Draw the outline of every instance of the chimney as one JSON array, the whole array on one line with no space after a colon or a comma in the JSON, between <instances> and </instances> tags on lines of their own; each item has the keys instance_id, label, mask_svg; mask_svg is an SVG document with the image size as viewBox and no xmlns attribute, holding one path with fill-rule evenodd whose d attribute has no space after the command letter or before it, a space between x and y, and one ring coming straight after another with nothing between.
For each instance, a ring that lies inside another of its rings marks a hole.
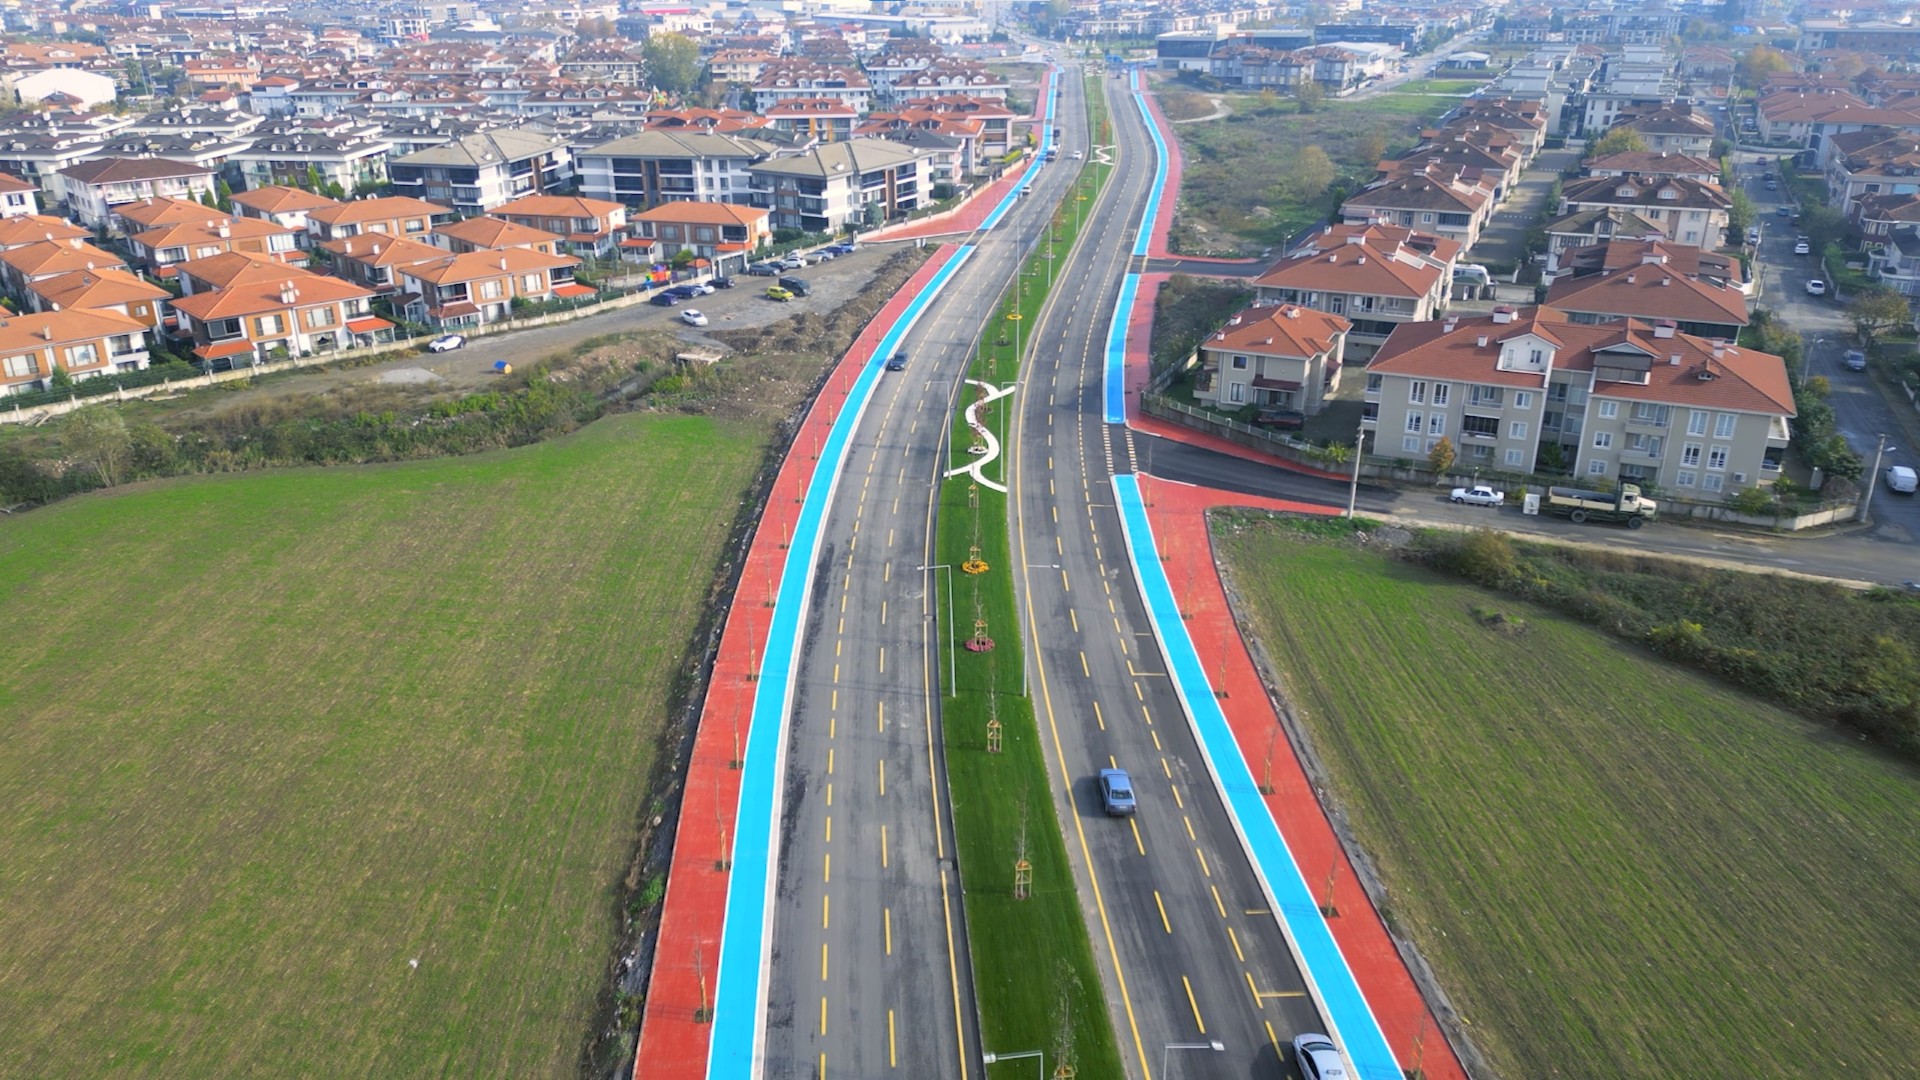
<instances>
[{"instance_id":1,"label":"chimney","mask_svg":"<svg viewBox=\"0 0 1920 1080\"><path fill-rule=\"evenodd\" d=\"M1300 309L1297 307L1289 307L1286 311L1286 317L1290 319L1298 319L1300 316Z\"/></svg>"},{"instance_id":2,"label":"chimney","mask_svg":"<svg viewBox=\"0 0 1920 1080\"><path fill-rule=\"evenodd\" d=\"M1492 317L1494 324L1503 325L1511 323L1515 320L1515 309L1509 305L1500 305L1493 308Z\"/></svg>"},{"instance_id":3,"label":"chimney","mask_svg":"<svg viewBox=\"0 0 1920 1080\"><path fill-rule=\"evenodd\" d=\"M1673 320L1662 319L1655 322L1653 330L1655 339L1670 339L1674 337L1678 326Z\"/></svg>"},{"instance_id":4,"label":"chimney","mask_svg":"<svg viewBox=\"0 0 1920 1080\"><path fill-rule=\"evenodd\" d=\"M351 237L344 240L344 253L350 255L353 253L353 242Z\"/></svg>"},{"instance_id":5,"label":"chimney","mask_svg":"<svg viewBox=\"0 0 1920 1080\"><path fill-rule=\"evenodd\" d=\"M1669 366L1681 366L1682 358L1680 354L1675 353L1669 355Z\"/></svg>"},{"instance_id":6,"label":"chimney","mask_svg":"<svg viewBox=\"0 0 1920 1080\"><path fill-rule=\"evenodd\" d=\"M1717 360L1723 358L1725 354L1725 349L1723 343L1716 341L1712 350L1712 357Z\"/></svg>"},{"instance_id":7,"label":"chimney","mask_svg":"<svg viewBox=\"0 0 1920 1080\"><path fill-rule=\"evenodd\" d=\"M1626 282L1629 284L1634 284L1636 280L1636 275L1629 273L1626 278Z\"/></svg>"},{"instance_id":8,"label":"chimney","mask_svg":"<svg viewBox=\"0 0 1920 1080\"><path fill-rule=\"evenodd\" d=\"M1356 265L1364 266L1367 261L1366 256L1363 255L1358 257Z\"/></svg>"},{"instance_id":9,"label":"chimney","mask_svg":"<svg viewBox=\"0 0 1920 1080\"><path fill-rule=\"evenodd\" d=\"M1482 334L1477 336L1476 342L1476 346L1482 348L1487 346L1489 339L1487 335Z\"/></svg>"},{"instance_id":10,"label":"chimney","mask_svg":"<svg viewBox=\"0 0 1920 1080\"><path fill-rule=\"evenodd\" d=\"M217 235L223 239L231 238L232 233L230 224L226 222L221 222L217 229Z\"/></svg>"},{"instance_id":11,"label":"chimney","mask_svg":"<svg viewBox=\"0 0 1920 1080\"><path fill-rule=\"evenodd\" d=\"M1449 314L1445 319L1443 323L1443 332L1450 333L1456 329L1458 324L1458 319L1457 315Z\"/></svg>"},{"instance_id":12,"label":"chimney","mask_svg":"<svg viewBox=\"0 0 1920 1080\"><path fill-rule=\"evenodd\" d=\"M41 328L40 335L43 339L50 342L54 340L54 334L50 323Z\"/></svg>"}]
</instances>

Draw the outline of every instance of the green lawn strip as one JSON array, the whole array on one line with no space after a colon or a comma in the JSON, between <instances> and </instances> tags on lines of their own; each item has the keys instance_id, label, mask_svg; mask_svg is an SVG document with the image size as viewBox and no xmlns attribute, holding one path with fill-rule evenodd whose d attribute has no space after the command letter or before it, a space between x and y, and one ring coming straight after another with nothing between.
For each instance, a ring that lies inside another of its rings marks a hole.
<instances>
[{"instance_id":1,"label":"green lawn strip","mask_svg":"<svg viewBox=\"0 0 1920 1080\"><path fill-rule=\"evenodd\" d=\"M1215 520L1215 546L1329 776L1332 796L1382 874L1388 919L1422 949L1496 1075L1545 1077L1798 1076L1815 1060L1857 1075L1906 1075L1920 1055L1920 983L1911 976L1920 936L1910 903L1920 892L1920 774L1823 727L1534 606L1337 541L1313 540L1282 524L1241 517Z\"/></svg>"},{"instance_id":2,"label":"green lawn strip","mask_svg":"<svg viewBox=\"0 0 1920 1080\"><path fill-rule=\"evenodd\" d=\"M1021 628L1011 580L1015 567L1008 531L1007 496L960 475L942 482L937 540L939 561L957 567L976 553L991 569L978 576L952 571L953 623L961 642L973 637L979 620L996 646L978 654L959 646L953 678L958 694L943 700L943 731L950 797L964 886L969 939L984 1050L995 1053L1045 1049L1048 1075L1059 1065L1063 1049L1081 1076L1120 1076L1123 1071L1049 785L1048 760L1030 701L1022 692ZM1043 300L1047 272L1044 241L1023 267L1024 296L1008 293L987 328L970 375L997 386L1015 377L1011 313L1018 309L1031 329ZM962 413L977 391L965 386L952 427L955 462L964 461L973 438ZM1004 431L1011 395L982 410L982 419L997 432ZM1023 857L1032 866L1030 895L1015 898L1015 863ZM1095 194L1108 169L1090 165L1072 190ZM1075 229L1071 212L1056 232L1055 253L1064 259ZM988 752L988 725L1000 723L1001 749ZM997 480L1005 480L1005 454L985 471ZM947 656L944 619L940 655Z\"/></svg>"},{"instance_id":3,"label":"green lawn strip","mask_svg":"<svg viewBox=\"0 0 1920 1080\"><path fill-rule=\"evenodd\" d=\"M570 437L508 451L383 466L265 471L146 484L74 499L0 523L0 587L10 632L0 636L0 713L7 717L0 795L11 810L0 824L0 1029L9 1032L5 1075L573 1076L602 990L655 746L725 542L766 449L766 428L692 417L607 418Z\"/></svg>"}]
</instances>

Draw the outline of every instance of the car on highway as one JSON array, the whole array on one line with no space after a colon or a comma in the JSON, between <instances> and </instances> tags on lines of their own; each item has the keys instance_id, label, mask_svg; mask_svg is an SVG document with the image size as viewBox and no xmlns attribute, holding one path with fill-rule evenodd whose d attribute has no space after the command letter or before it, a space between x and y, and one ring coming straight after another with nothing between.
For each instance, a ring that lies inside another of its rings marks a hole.
<instances>
[{"instance_id":1,"label":"car on highway","mask_svg":"<svg viewBox=\"0 0 1920 1080\"><path fill-rule=\"evenodd\" d=\"M766 299L782 302L788 302L794 298L794 294L786 288L777 285L768 287L765 293Z\"/></svg>"},{"instance_id":2,"label":"car on highway","mask_svg":"<svg viewBox=\"0 0 1920 1080\"><path fill-rule=\"evenodd\" d=\"M680 314L681 321L689 326L703 327L709 325L709 319L705 314L696 309L687 309Z\"/></svg>"},{"instance_id":3,"label":"car on highway","mask_svg":"<svg viewBox=\"0 0 1920 1080\"><path fill-rule=\"evenodd\" d=\"M1770 191L1777 190L1778 186L1778 179L1774 176L1770 175L1765 178L1764 185L1766 189Z\"/></svg>"},{"instance_id":4,"label":"car on highway","mask_svg":"<svg viewBox=\"0 0 1920 1080\"><path fill-rule=\"evenodd\" d=\"M1077 150L1071 153L1071 158L1074 160L1081 160L1083 156L1082 152Z\"/></svg>"},{"instance_id":5,"label":"car on highway","mask_svg":"<svg viewBox=\"0 0 1920 1080\"><path fill-rule=\"evenodd\" d=\"M1866 355L1860 350L1850 349L1845 352L1843 359L1843 364L1849 371L1860 372L1866 370Z\"/></svg>"},{"instance_id":6,"label":"car on highway","mask_svg":"<svg viewBox=\"0 0 1920 1080\"><path fill-rule=\"evenodd\" d=\"M1475 485L1470 487L1455 487L1451 492L1450 501L1457 504L1498 508L1504 505L1504 492L1486 485Z\"/></svg>"},{"instance_id":7,"label":"car on highway","mask_svg":"<svg viewBox=\"0 0 1920 1080\"><path fill-rule=\"evenodd\" d=\"M1912 467L1897 465L1886 468L1884 475L1886 485L1893 493L1914 494L1920 485L1920 476Z\"/></svg>"},{"instance_id":8,"label":"car on highway","mask_svg":"<svg viewBox=\"0 0 1920 1080\"><path fill-rule=\"evenodd\" d=\"M1776 216L1784 218L1790 217L1792 213L1791 207L1785 204L1778 205L1775 212Z\"/></svg>"},{"instance_id":9,"label":"car on highway","mask_svg":"<svg viewBox=\"0 0 1920 1080\"><path fill-rule=\"evenodd\" d=\"M908 354L902 351L896 353L885 362L885 370L896 372L905 370L908 363Z\"/></svg>"},{"instance_id":10,"label":"car on highway","mask_svg":"<svg viewBox=\"0 0 1920 1080\"><path fill-rule=\"evenodd\" d=\"M1805 290L1809 295L1818 297L1826 295L1827 289L1827 285L1822 279L1816 278L1812 278L1807 281L1805 285Z\"/></svg>"},{"instance_id":11,"label":"car on highway","mask_svg":"<svg viewBox=\"0 0 1920 1080\"><path fill-rule=\"evenodd\" d=\"M466 338L459 334L446 334L435 338L426 346L430 352L439 353L463 348L466 343Z\"/></svg>"},{"instance_id":12,"label":"car on highway","mask_svg":"<svg viewBox=\"0 0 1920 1080\"><path fill-rule=\"evenodd\" d=\"M1129 774L1124 769L1108 768L1099 771L1099 784L1103 811L1109 816L1129 816L1135 812L1136 802Z\"/></svg>"},{"instance_id":13,"label":"car on highway","mask_svg":"<svg viewBox=\"0 0 1920 1080\"><path fill-rule=\"evenodd\" d=\"M1758 245L1761 241L1761 230L1757 227L1749 227L1746 235L1747 243L1753 245Z\"/></svg>"},{"instance_id":14,"label":"car on highway","mask_svg":"<svg viewBox=\"0 0 1920 1080\"><path fill-rule=\"evenodd\" d=\"M1302 1033L1293 1039L1293 1049L1300 1073L1305 1080L1348 1080L1349 1075L1338 1050L1326 1034Z\"/></svg>"},{"instance_id":15,"label":"car on highway","mask_svg":"<svg viewBox=\"0 0 1920 1080\"><path fill-rule=\"evenodd\" d=\"M1810 254L1811 248L1809 240L1803 237L1796 239L1793 249L1794 255L1806 255Z\"/></svg>"}]
</instances>

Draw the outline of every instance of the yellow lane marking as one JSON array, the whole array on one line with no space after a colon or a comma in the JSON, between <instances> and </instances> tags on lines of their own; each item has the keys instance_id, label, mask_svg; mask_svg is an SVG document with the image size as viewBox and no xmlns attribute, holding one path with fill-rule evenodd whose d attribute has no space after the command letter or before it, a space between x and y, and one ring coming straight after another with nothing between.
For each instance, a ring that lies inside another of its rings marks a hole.
<instances>
[{"instance_id":1,"label":"yellow lane marking","mask_svg":"<svg viewBox=\"0 0 1920 1080\"><path fill-rule=\"evenodd\" d=\"M1162 747L1157 732L1150 730L1150 735L1152 738L1157 751L1162 750Z\"/></svg>"},{"instance_id":2,"label":"yellow lane marking","mask_svg":"<svg viewBox=\"0 0 1920 1080\"><path fill-rule=\"evenodd\" d=\"M885 763L884 759L880 759L878 768L879 788L879 794L884 797L886 790Z\"/></svg>"},{"instance_id":3,"label":"yellow lane marking","mask_svg":"<svg viewBox=\"0 0 1920 1080\"><path fill-rule=\"evenodd\" d=\"M887 623L888 609L887 601L883 599L882 603L882 607L880 615L880 621L883 626Z\"/></svg>"},{"instance_id":4,"label":"yellow lane marking","mask_svg":"<svg viewBox=\"0 0 1920 1080\"><path fill-rule=\"evenodd\" d=\"M822 1051L819 1055L818 1066L816 1074L816 1080L825 1080L826 1074L826 1054Z\"/></svg>"},{"instance_id":5,"label":"yellow lane marking","mask_svg":"<svg viewBox=\"0 0 1920 1080\"><path fill-rule=\"evenodd\" d=\"M821 981L824 982L828 980L828 953L829 947L827 943L823 943L821 949Z\"/></svg>"},{"instance_id":6,"label":"yellow lane marking","mask_svg":"<svg viewBox=\"0 0 1920 1080\"><path fill-rule=\"evenodd\" d=\"M830 815L825 816L825 842L831 843L832 830L831 825L832 820Z\"/></svg>"},{"instance_id":7,"label":"yellow lane marking","mask_svg":"<svg viewBox=\"0 0 1920 1080\"><path fill-rule=\"evenodd\" d=\"M1133 683L1133 685L1137 698L1144 703L1144 693L1139 683L1137 682Z\"/></svg>"},{"instance_id":8,"label":"yellow lane marking","mask_svg":"<svg viewBox=\"0 0 1920 1080\"><path fill-rule=\"evenodd\" d=\"M832 805L832 796L833 786L830 781L826 786L826 805L831 808Z\"/></svg>"},{"instance_id":9,"label":"yellow lane marking","mask_svg":"<svg viewBox=\"0 0 1920 1080\"><path fill-rule=\"evenodd\" d=\"M842 640L836 639L836 657L841 655L843 644Z\"/></svg>"},{"instance_id":10,"label":"yellow lane marking","mask_svg":"<svg viewBox=\"0 0 1920 1080\"><path fill-rule=\"evenodd\" d=\"M1240 944L1237 939L1237 935L1232 927L1228 925L1227 930L1231 944L1236 954L1237 959L1244 964L1245 957Z\"/></svg>"},{"instance_id":11,"label":"yellow lane marking","mask_svg":"<svg viewBox=\"0 0 1920 1080\"><path fill-rule=\"evenodd\" d=\"M823 894L822 929L830 929L830 895Z\"/></svg>"},{"instance_id":12,"label":"yellow lane marking","mask_svg":"<svg viewBox=\"0 0 1920 1080\"><path fill-rule=\"evenodd\" d=\"M890 908L885 908L883 912L885 947L885 954L890 956L892 952L891 917Z\"/></svg>"},{"instance_id":13,"label":"yellow lane marking","mask_svg":"<svg viewBox=\"0 0 1920 1080\"><path fill-rule=\"evenodd\" d=\"M1167 779L1171 780L1171 770L1166 758L1162 757L1160 761Z\"/></svg>"},{"instance_id":14,"label":"yellow lane marking","mask_svg":"<svg viewBox=\"0 0 1920 1080\"><path fill-rule=\"evenodd\" d=\"M890 561L883 563L883 582L890 582Z\"/></svg>"},{"instance_id":15,"label":"yellow lane marking","mask_svg":"<svg viewBox=\"0 0 1920 1080\"><path fill-rule=\"evenodd\" d=\"M836 662L834 666L832 681L837 684L840 679L840 673L839 666Z\"/></svg>"},{"instance_id":16,"label":"yellow lane marking","mask_svg":"<svg viewBox=\"0 0 1920 1080\"><path fill-rule=\"evenodd\" d=\"M888 1034L889 1068L897 1067L895 1036L895 1026L894 1011L889 1008L887 1022Z\"/></svg>"},{"instance_id":17,"label":"yellow lane marking","mask_svg":"<svg viewBox=\"0 0 1920 1080\"><path fill-rule=\"evenodd\" d=\"M1255 1001L1256 1009L1263 1007L1263 1002L1252 975L1250 971L1244 973L1249 990Z\"/></svg>"},{"instance_id":18,"label":"yellow lane marking","mask_svg":"<svg viewBox=\"0 0 1920 1080\"><path fill-rule=\"evenodd\" d=\"M1183 814L1183 822L1189 835L1190 840L1198 841L1189 817Z\"/></svg>"},{"instance_id":19,"label":"yellow lane marking","mask_svg":"<svg viewBox=\"0 0 1920 1080\"><path fill-rule=\"evenodd\" d=\"M1064 555L1063 541L1060 536L1056 535L1056 549L1057 555Z\"/></svg>"},{"instance_id":20,"label":"yellow lane marking","mask_svg":"<svg viewBox=\"0 0 1920 1080\"><path fill-rule=\"evenodd\" d=\"M895 530L890 527L887 542L887 546L892 546L894 543Z\"/></svg>"},{"instance_id":21,"label":"yellow lane marking","mask_svg":"<svg viewBox=\"0 0 1920 1080\"><path fill-rule=\"evenodd\" d=\"M1149 711L1146 706L1142 703L1142 710L1143 716L1147 724L1151 727L1153 722Z\"/></svg>"},{"instance_id":22,"label":"yellow lane marking","mask_svg":"<svg viewBox=\"0 0 1920 1080\"><path fill-rule=\"evenodd\" d=\"M823 1036L827 1034L827 1018L828 998L823 994L820 1003L820 1013L819 1034Z\"/></svg>"},{"instance_id":23,"label":"yellow lane marking","mask_svg":"<svg viewBox=\"0 0 1920 1080\"><path fill-rule=\"evenodd\" d=\"M1190 979L1183 975L1182 980L1199 1033L1205 1035L1206 1028L1197 1005L1197 1001L1192 990Z\"/></svg>"},{"instance_id":24,"label":"yellow lane marking","mask_svg":"<svg viewBox=\"0 0 1920 1080\"><path fill-rule=\"evenodd\" d=\"M877 708L877 730L884 732L885 728L884 701L879 701Z\"/></svg>"},{"instance_id":25,"label":"yellow lane marking","mask_svg":"<svg viewBox=\"0 0 1920 1080\"><path fill-rule=\"evenodd\" d=\"M883 824L881 828L880 842L882 862L883 868L887 868L889 864L887 833L887 827Z\"/></svg>"},{"instance_id":26,"label":"yellow lane marking","mask_svg":"<svg viewBox=\"0 0 1920 1080\"><path fill-rule=\"evenodd\" d=\"M1083 669L1083 675L1090 679L1090 670L1086 656L1083 650L1079 654Z\"/></svg>"},{"instance_id":27,"label":"yellow lane marking","mask_svg":"<svg viewBox=\"0 0 1920 1080\"><path fill-rule=\"evenodd\" d=\"M1204 875L1210 878L1211 875L1209 866L1203 852L1200 848L1196 847L1194 850L1199 861Z\"/></svg>"},{"instance_id":28,"label":"yellow lane marking","mask_svg":"<svg viewBox=\"0 0 1920 1080\"><path fill-rule=\"evenodd\" d=\"M1184 803L1179 791L1177 785L1170 785L1174 796L1177 808L1184 810Z\"/></svg>"},{"instance_id":29,"label":"yellow lane marking","mask_svg":"<svg viewBox=\"0 0 1920 1080\"><path fill-rule=\"evenodd\" d=\"M841 613L844 613L848 598L847 594L843 592L840 608Z\"/></svg>"},{"instance_id":30,"label":"yellow lane marking","mask_svg":"<svg viewBox=\"0 0 1920 1080\"><path fill-rule=\"evenodd\" d=\"M886 650L884 646L879 647L879 669L880 673L884 673L885 669L885 660Z\"/></svg>"},{"instance_id":31,"label":"yellow lane marking","mask_svg":"<svg viewBox=\"0 0 1920 1080\"><path fill-rule=\"evenodd\" d=\"M1139 831L1135 819L1129 816L1129 823L1131 827L1138 851L1143 856L1146 854L1144 850L1144 845Z\"/></svg>"},{"instance_id":32,"label":"yellow lane marking","mask_svg":"<svg viewBox=\"0 0 1920 1080\"><path fill-rule=\"evenodd\" d=\"M823 857L823 883L830 883L831 853L826 853Z\"/></svg>"},{"instance_id":33,"label":"yellow lane marking","mask_svg":"<svg viewBox=\"0 0 1920 1080\"><path fill-rule=\"evenodd\" d=\"M833 747L829 747L826 770L828 775L832 775L834 768L835 756Z\"/></svg>"},{"instance_id":34,"label":"yellow lane marking","mask_svg":"<svg viewBox=\"0 0 1920 1080\"><path fill-rule=\"evenodd\" d=\"M1282 1053L1275 1031L1272 1025L1271 1021L1265 1021L1265 1027L1271 1043L1277 1055L1281 1055Z\"/></svg>"},{"instance_id":35,"label":"yellow lane marking","mask_svg":"<svg viewBox=\"0 0 1920 1080\"><path fill-rule=\"evenodd\" d=\"M1070 592L1071 590L1066 571L1063 567L1060 571L1062 582L1063 592Z\"/></svg>"},{"instance_id":36,"label":"yellow lane marking","mask_svg":"<svg viewBox=\"0 0 1920 1080\"><path fill-rule=\"evenodd\" d=\"M1077 634L1079 630L1077 619L1077 613L1071 608L1069 612L1073 630Z\"/></svg>"},{"instance_id":37,"label":"yellow lane marking","mask_svg":"<svg viewBox=\"0 0 1920 1080\"><path fill-rule=\"evenodd\" d=\"M1101 711L1097 701L1092 704L1100 731L1105 731L1106 729Z\"/></svg>"},{"instance_id":38,"label":"yellow lane marking","mask_svg":"<svg viewBox=\"0 0 1920 1080\"><path fill-rule=\"evenodd\" d=\"M1210 885L1210 890L1216 903L1216 907L1221 918L1227 918L1227 913L1216 885Z\"/></svg>"}]
</instances>

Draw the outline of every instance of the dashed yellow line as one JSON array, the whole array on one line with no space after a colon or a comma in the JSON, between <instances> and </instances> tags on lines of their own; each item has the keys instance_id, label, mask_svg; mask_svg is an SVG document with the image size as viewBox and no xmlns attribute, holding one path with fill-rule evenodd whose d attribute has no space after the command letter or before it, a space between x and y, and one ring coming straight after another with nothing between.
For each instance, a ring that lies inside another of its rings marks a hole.
<instances>
[{"instance_id":1,"label":"dashed yellow line","mask_svg":"<svg viewBox=\"0 0 1920 1080\"><path fill-rule=\"evenodd\" d=\"M889 858L887 836L887 828L884 824L881 826L880 839L881 860L883 868L889 867Z\"/></svg>"},{"instance_id":2,"label":"dashed yellow line","mask_svg":"<svg viewBox=\"0 0 1920 1080\"><path fill-rule=\"evenodd\" d=\"M1240 944L1237 939L1237 935L1232 927L1228 926L1227 931L1231 944L1236 954L1237 959L1244 964L1245 957Z\"/></svg>"},{"instance_id":3,"label":"dashed yellow line","mask_svg":"<svg viewBox=\"0 0 1920 1080\"><path fill-rule=\"evenodd\" d=\"M1154 898L1166 933L1171 934L1171 927L1160 893L1154 889Z\"/></svg>"},{"instance_id":4,"label":"dashed yellow line","mask_svg":"<svg viewBox=\"0 0 1920 1080\"><path fill-rule=\"evenodd\" d=\"M1096 701L1092 703L1099 730L1106 731L1106 726L1098 702Z\"/></svg>"},{"instance_id":5,"label":"dashed yellow line","mask_svg":"<svg viewBox=\"0 0 1920 1080\"><path fill-rule=\"evenodd\" d=\"M1210 890L1216 903L1216 907L1221 918L1226 919L1227 913L1225 908L1217 886L1210 884Z\"/></svg>"},{"instance_id":6,"label":"dashed yellow line","mask_svg":"<svg viewBox=\"0 0 1920 1080\"><path fill-rule=\"evenodd\" d=\"M880 758L878 766L879 795L884 796L886 792L886 779L885 760Z\"/></svg>"},{"instance_id":7,"label":"dashed yellow line","mask_svg":"<svg viewBox=\"0 0 1920 1080\"><path fill-rule=\"evenodd\" d=\"M1207 1031L1203 1020L1189 979L1183 975L1182 980L1199 1033L1204 1035Z\"/></svg>"},{"instance_id":8,"label":"dashed yellow line","mask_svg":"<svg viewBox=\"0 0 1920 1080\"><path fill-rule=\"evenodd\" d=\"M1194 850L1199 861L1204 875L1211 878L1210 868L1202 850L1198 846Z\"/></svg>"},{"instance_id":9,"label":"dashed yellow line","mask_svg":"<svg viewBox=\"0 0 1920 1080\"><path fill-rule=\"evenodd\" d=\"M889 1068L897 1067L897 1062L895 1036L895 1024L894 1011L889 1008L887 1017L888 1038Z\"/></svg>"},{"instance_id":10,"label":"dashed yellow line","mask_svg":"<svg viewBox=\"0 0 1920 1080\"><path fill-rule=\"evenodd\" d=\"M890 908L884 908L883 913L885 955L891 956L892 950L891 915Z\"/></svg>"},{"instance_id":11,"label":"dashed yellow line","mask_svg":"<svg viewBox=\"0 0 1920 1080\"><path fill-rule=\"evenodd\" d=\"M823 893L822 924L822 930L830 929L830 895Z\"/></svg>"},{"instance_id":12,"label":"dashed yellow line","mask_svg":"<svg viewBox=\"0 0 1920 1080\"><path fill-rule=\"evenodd\" d=\"M1134 819L1130 817L1129 822L1131 827L1138 851L1143 856L1145 855L1144 846L1137 824Z\"/></svg>"},{"instance_id":13,"label":"dashed yellow line","mask_svg":"<svg viewBox=\"0 0 1920 1080\"><path fill-rule=\"evenodd\" d=\"M829 963L828 965L829 948L828 944L823 942L821 949L821 981L824 982L828 980Z\"/></svg>"}]
</instances>

